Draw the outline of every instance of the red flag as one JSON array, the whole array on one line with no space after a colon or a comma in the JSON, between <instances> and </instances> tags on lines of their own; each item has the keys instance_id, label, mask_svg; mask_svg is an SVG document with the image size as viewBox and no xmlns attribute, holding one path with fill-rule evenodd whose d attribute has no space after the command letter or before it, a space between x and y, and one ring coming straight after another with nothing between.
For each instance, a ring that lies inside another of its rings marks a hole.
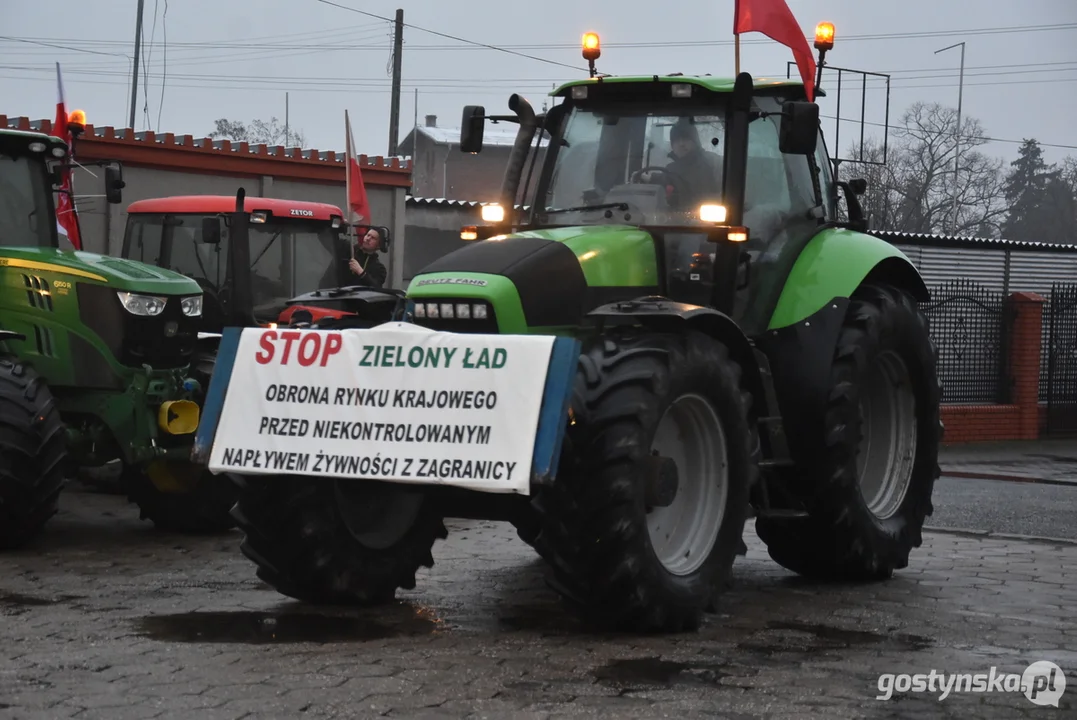
<instances>
[{"instance_id":1,"label":"red flag","mask_svg":"<svg viewBox=\"0 0 1077 720\"><path fill-rule=\"evenodd\" d=\"M804 33L784 0L736 0L735 7L734 34L753 32L759 32L784 45L791 49L802 79L808 99L814 102L814 80L816 65L811 49Z\"/></svg>"},{"instance_id":2,"label":"red flag","mask_svg":"<svg viewBox=\"0 0 1077 720\"><path fill-rule=\"evenodd\" d=\"M360 170L348 113L346 109L345 113L347 137L347 164L346 181L348 214L349 214L348 222L355 224L368 224L371 220L371 213L365 187Z\"/></svg>"},{"instance_id":3,"label":"red flag","mask_svg":"<svg viewBox=\"0 0 1077 720\"><path fill-rule=\"evenodd\" d=\"M76 250L81 250L81 240L77 214L73 201L72 171L68 169L63 174L60 189L57 195L56 207L58 232L68 238ZM72 150L69 161L74 162L72 137L68 129L68 115L66 110L61 72L58 61L56 65L58 93L56 112L56 117L52 130L52 135L66 141Z\"/></svg>"}]
</instances>

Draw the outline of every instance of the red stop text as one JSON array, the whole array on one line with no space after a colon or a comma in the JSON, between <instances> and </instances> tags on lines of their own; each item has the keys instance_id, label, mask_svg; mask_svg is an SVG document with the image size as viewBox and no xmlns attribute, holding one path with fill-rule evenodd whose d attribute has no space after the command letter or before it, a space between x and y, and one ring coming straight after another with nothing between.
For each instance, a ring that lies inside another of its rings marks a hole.
<instances>
[{"instance_id":1,"label":"red stop text","mask_svg":"<svg viewBox=\"0 0 1077 720\"><path fill-rule=\"evenodd\" d=\"M260 348L255 355L256 362L263 365L275 362L285 365L295 360L300 366L309 367L317 363L324 368L331 357L342 350L342 337L340 333L316 331L305 332L290 330L283 331L267 330L262 333L258 343Z\"/></svg>"}]
</instances>

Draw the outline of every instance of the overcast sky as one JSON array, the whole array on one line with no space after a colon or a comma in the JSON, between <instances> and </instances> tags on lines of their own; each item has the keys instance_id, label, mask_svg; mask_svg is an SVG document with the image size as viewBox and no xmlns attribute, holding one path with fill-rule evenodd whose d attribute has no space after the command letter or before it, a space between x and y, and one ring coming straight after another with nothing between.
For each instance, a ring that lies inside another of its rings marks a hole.
<instances>
[{"instance_id":1,"label":"overcast sky","mask_svg":"<svg viewBox=\"0 0 1077 720\"><path fill-rule=\"evenodd\" d=\"M439 126L457 126L463 104L481 104L502 113L511 92L522 92L538 109L556 82L587 75L578 40L587 30L599 31L604 45L598 69L608 73L733 74L734 58L732 28L734 0L553 0L527 4L493 0L333 0L333 4L310 0L145 0L142 60L149 75L139 77L136 129L203 136L213 130L215 119L285 118L285 92L289 93L289 123L306 134L308 147L344 149L344 109L350 110L359 151L373 156L388 152L391 24L345 7L391 18L398 7L404 8L405 28L400 139L427 114L437 115ZM891 74L891 124L916 100L957 105L960 48L934 55L935 50L966 41L963 114L979 119L992 142L983 150L1011 160L1022 137L1070 147L1044 148L1049 162L1077 155L1077 0L788 0L806 35L823 19L836 24L836 46L827 59L836 66ZM53 0L35 3L0 0L0 113L50 119L55 111L55 61L61 61L68 107L82 107L93 124L127 127L137 0ZM742 37L742 68L758 76L784 76L790 51L756 32ZM867 96L866 119L877 124L885 120L885 86L875 79ZM859 118L861 94L845 86L841 95L843 117ZM834 76L826 75L822 85L832 93L821 101L824 118L835 116ZM527 58L435 35L425 29L535 57ZM859 136L858 124L842 124L841 148ZM826 119L828 142L833 150L834 119Z\"/></svg>"}]
</instances>

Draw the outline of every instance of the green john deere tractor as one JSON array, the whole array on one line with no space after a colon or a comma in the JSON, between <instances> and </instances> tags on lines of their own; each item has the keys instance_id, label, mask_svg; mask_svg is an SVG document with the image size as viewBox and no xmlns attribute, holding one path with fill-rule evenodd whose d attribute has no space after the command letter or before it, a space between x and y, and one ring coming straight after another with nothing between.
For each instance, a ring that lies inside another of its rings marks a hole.
<instances>
[{"instance_id":1,"label":"green john deere tractor","mask_svg":"<svg viewBox=\"0 0 1077 720\"><path fill-rule=\"evenodd\" d=\"M508 99L512 116L489 117L481 106L464 108L461 150L480 152L485 120L517 122L520 130L505 175L501 203L481 210L487 226L468 226L461 236L476 241L433 262L412 279L407 295L411 322L443 332L570 335L583 343L557 478L533 477L529 497L351 480L243 477L235 514L246 535L242 550L259 568L259 576L287 595L314 602L380 602L415 584L415 571L430 564L433 542L446 536L442 517L508 519L551 566L553 586L602 626L673 632L694 628L728 585L749 514L773 561L799 574L818 579L881 580L907 565L932 507L941 426L935 352L919 303L929 295L915 267L898 249L867 232L858 201L863 181L838 182L822 138L818 104L807 100L800 81L758 80L743 72L736 77L682 76L595 77L566 83L552 93L562 101L540 116L519 94ZM844 191L848 220L838 215L839 188Z\"/></svg>"},{"instance_id":2,"label":"green john deere tractor","mask_svg":"<svg viewBox=\"0 0 1077 720\"><path fill-rule=\"evenodd\" d=\"M64 141L39 133L0 129L0 417L0 547L18 547L36 535L55 512L64 477L78 470L120 460L129 497L156 526L177 531L213 531L232 527L230 488L188 461L199 418L199 406L213 368L214 354L199 352L197 330L202 302L202 290L193 279L144 264L76 250L58 230L52 190L69 152ZM107 166L105 174L109 203L120 202L123 183L117 167Z\"/></svg>"}]
</instances>

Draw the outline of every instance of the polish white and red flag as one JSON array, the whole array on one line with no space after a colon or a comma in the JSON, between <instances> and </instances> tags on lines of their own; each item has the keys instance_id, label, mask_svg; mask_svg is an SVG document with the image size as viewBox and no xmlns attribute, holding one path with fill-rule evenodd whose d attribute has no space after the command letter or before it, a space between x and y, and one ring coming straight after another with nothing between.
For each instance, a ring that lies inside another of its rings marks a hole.
<instances>
[{"instance_id":1,"label":"polish white and red flag","mask_svg":"<svg viewBox=\"0 0 1077 720\"><path fill-rule=\"evenodd\" d=\"M72 172L69 167L62 173L62 180L57 196L56 207L58 232L68 238L76 250L81 250L81 239L77 214L73 200L73 183ZM69 148L73 148L72 138L68 126L68 115L65 104L64 93L60 65L57 61L56 66L58 97L57 98L56 115L51 134L63 140L68 144ZM70 162L74 162L73 150L69 155Z\"/></svg>"},{"instance_id":2,"label":"polish white and red flag","mask_svg":"<svg viewBox=\"0 0 1077 720\"><path fill-rule=\"evenodd\" d=\"M347 152L346 185L348 213L348 223L354 225L369 225L371 218L369 203L358 160L348 111L345 112Z\"/></svg>"}]
</instances>

